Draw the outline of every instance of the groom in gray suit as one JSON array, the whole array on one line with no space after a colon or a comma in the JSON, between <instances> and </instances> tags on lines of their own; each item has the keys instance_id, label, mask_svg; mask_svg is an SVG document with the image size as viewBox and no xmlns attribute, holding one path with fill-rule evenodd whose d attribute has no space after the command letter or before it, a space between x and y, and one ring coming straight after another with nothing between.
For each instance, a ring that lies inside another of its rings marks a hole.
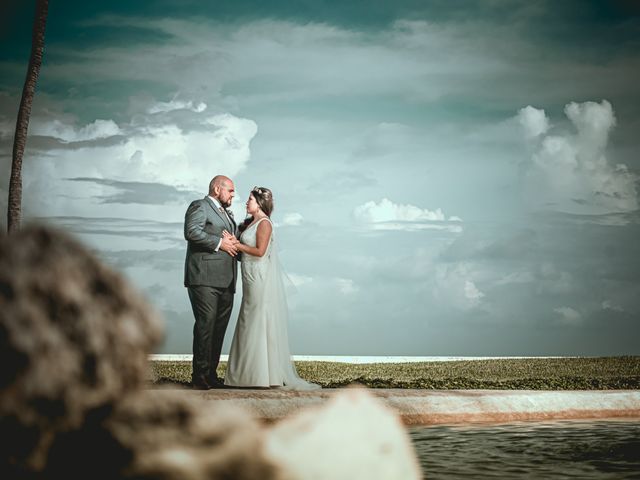
<instances>
[{"instance_id":1,"label":"groom in gray suit","mask_svg":"<svg viewBox=\"0 0 640 480\"><path fill-rule=\"evenodd\" d=\"M210 180L208 195L203 199L193 201L187 209L184 226L184 236L188 243L186 255L184 283L187 288L195 319L193 334L193 361L192 384L194 388L204 390L224 387L223 382L217 377L216 370L219 362L224 336L232 310L237 276L237 250L232 239L222 237L224 229L235 235L237 228L229 208L235 194L234 183L227 177L219 175Z\"/></svg>"}]
</instances>

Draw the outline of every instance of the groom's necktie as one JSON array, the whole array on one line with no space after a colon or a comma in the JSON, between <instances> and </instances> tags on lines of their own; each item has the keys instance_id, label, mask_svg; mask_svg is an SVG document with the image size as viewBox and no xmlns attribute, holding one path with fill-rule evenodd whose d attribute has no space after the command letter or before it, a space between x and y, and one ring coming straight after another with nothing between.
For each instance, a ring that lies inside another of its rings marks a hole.
<instances>
[{"instance_id":1,"label":"groom's necktie","mask_svg":"<svg viewBox=\"0 0 640 480\"><path fill-rule=\"evenodd\" d=\"M233 216L231 212L231 211L228 210L221 206L220 208L219 206L219 211L226 217L229 222L230 225L233 226Z\"/></svg>"}]
</instances>

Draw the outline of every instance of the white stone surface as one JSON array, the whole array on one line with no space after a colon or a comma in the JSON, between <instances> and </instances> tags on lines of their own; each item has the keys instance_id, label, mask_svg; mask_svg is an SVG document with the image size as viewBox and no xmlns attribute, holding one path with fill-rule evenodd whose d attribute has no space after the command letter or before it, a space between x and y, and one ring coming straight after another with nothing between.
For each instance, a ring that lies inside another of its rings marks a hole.
<instances>
[{"instance_id":1,"label":"white stone surface","mask_svg":"<svg viewBox=\"0 0 640 480\"><path fill-rule=\"evenodd\" d=\"M321 407L308 408L278 423L266 432L266 453L289 472L292 479L335 480L376 480L381 479L416 480L421 478L418 461L410 440L397 414L363 388L348 388L337 393Z\"/></svg>"},{"instance_id":2,"label":"white stone surface","mask_svg":"<svg viewBox=\"0 0 640 480\"><path fill-rule=\"evenodd\" d=\"M368 389L369 393L377 398L398 414L406 425L461 424L495 422L534 421L584 419L608 419L615 418L640 419L640 390L560 391L502 390L435 390L413 389ZM303 409L313 408L326 404L346 389L325 389L309 392L300 392L264 389L224 389L204 391L190 391L186 393L205 397L212 402L229 403L245 409L258 418L273 420L282 419Z\"/></svg>"}]
</instances>

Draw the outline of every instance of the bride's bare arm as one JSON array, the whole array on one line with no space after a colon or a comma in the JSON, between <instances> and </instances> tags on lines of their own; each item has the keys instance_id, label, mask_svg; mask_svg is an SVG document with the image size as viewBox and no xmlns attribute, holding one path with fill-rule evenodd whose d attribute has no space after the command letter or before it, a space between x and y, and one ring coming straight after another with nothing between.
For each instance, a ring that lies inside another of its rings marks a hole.
<instances>
[{"instance_id":1,"label":"bride's bare arm","mask_svg":"<svg viewBox=\"0 0 640 480\"><path fill-rule=\"evenodd\" d=\"M237 250L241 252L246 253L253 256L260 257L264 256L268 246L272 232L272 225L270 221L262 221L257 225L256 240L256 247L252 247L239 242L236 245Z\"/></svg>"}]
</instances>

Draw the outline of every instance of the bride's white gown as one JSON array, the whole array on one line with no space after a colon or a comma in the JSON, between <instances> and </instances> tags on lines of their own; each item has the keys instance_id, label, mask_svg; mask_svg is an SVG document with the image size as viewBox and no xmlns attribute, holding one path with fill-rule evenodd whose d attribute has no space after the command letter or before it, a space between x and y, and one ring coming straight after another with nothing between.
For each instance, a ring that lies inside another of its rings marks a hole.
<instances>
[{"instance_id":1,"label":"bride's white gown","mask_svg":"<svg viewBox=\"0 0 640 480\"><path fill-rule=\"evenodd\" d=\"M291 360L287 333L288 309L282 271L277 256L272 229L269 244L263 257L244 254L241 261L243 293L240 311L230 351L224 385L244 387L280 387L299 390L317 389L321 386L305 381L299 377ZM241 235L240 242L255 248L257 227L260 221L271 221L264 217L248 227Z\"/></svg>"}]
</instances>

